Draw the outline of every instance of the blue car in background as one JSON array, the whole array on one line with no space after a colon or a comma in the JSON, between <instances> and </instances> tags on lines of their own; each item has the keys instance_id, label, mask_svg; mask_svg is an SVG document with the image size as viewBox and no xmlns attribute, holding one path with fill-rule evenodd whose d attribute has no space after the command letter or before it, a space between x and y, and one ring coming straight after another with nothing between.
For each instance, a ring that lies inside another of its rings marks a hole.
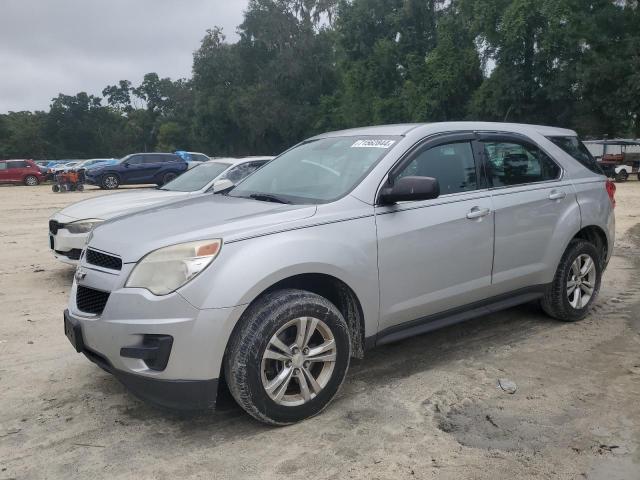
<instances>
[{"instance_id":1,"label":"blue car in background","mask_svg":"<svg viewBox=\"0 0 640 480\"><path fill-rule=\"evenodd\" d=\"M174 153L135 153L118 160L115 164L99 164L85 171L85 179L86 183L98 186L103 189L117 189L120 185L155 184L161 186L172 180L188 169L187 161Z\"/></svg>"},{"instance_id":2,"label":"blue car in background","mask_svg":"<svg viewBox=\"0 0 640 480\"><path fill-rule=\"evenodd\" d=\"M100 165L113 164L117 163L118 160L114 158L96 158L92 159L89 159L81 162L73 167L73 170L78 172L82 171L86 171L86 170Z\"/></svg>"}]
</instances>

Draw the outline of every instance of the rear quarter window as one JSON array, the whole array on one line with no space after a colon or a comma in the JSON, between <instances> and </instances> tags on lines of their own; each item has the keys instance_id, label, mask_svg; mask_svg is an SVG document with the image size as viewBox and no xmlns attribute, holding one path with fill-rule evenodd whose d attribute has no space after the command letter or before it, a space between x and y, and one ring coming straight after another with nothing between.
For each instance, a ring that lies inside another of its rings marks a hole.
<instances>
[{"instance_id":1,"label":"rear quarter window","mask_svg":"<svg viewBox=\"0 0 640 480\"><path fill-rule=\"evenodd\" d=\"M580 141L578 137L572 136L554 136L546 138L564 151L585 167L594 173L601 175L604 174L603 170L588 150L584 144Z\"/></svg>"}]
</instances>

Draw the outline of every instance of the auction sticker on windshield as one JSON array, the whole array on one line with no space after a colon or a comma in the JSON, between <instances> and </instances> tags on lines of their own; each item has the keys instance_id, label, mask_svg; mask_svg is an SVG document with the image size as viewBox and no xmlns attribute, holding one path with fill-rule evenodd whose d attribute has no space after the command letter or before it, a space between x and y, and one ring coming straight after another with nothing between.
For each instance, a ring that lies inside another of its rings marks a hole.
<instances>
[{"instance_id":1,"label":"auction sticker on windshield","mask_svg":"<svg viewBox=\"0 0 640 480\"><path fill-rule=\"evenodd\" d=\"M395 142L395 140L366 139L368 140L357 140L350 148L378 148L387 149L391 147Z\"/></svg>"}]
</instances>

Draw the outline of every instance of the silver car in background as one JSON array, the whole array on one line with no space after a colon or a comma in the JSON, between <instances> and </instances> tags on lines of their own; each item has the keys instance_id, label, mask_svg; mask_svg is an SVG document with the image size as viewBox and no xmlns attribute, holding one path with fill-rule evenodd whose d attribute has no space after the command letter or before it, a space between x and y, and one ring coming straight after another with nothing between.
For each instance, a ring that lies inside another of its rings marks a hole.
<instances>
[{"instance_id":1,"label":"silver car in background","mask_svg":"<svg viewBox=\"0 0 640 480\"><path fill-rule=\"evenodd\" d=\"M208 195L150 209L99 225L92 233L77 270L64 320L66 333L75 349L115 376L141 398L172 408L200 408L214 405L219 381L223 377L236 401L255 418L275 425L289 424L313 416L327 406L344 380L351 357L362 357L367 349L536 299L548 315L567 322L584 318L596 298L614 243L614 186L607 180L574 131L542 126L471 122L370 127L324 134L302 142L254 173L226 195Z\"/></svg>"},{"instance_id":2,"label":"silver car in background","mask_svg":"<svg viewBox=\"0 0 640 480\"><path fill-rule=\"evenodd\" d=\"M77 263L90 231L101 222L134 211L164 203L213 192L214 184L227 179L235 185L274 157L246 157L244 158L222 158L212 161L202 162L162 187L153 189L140 189L89 199L73 204L54 214L49 221L49 246L55 257L62 262L74 265Z\"/></svg>"}]
</instances>

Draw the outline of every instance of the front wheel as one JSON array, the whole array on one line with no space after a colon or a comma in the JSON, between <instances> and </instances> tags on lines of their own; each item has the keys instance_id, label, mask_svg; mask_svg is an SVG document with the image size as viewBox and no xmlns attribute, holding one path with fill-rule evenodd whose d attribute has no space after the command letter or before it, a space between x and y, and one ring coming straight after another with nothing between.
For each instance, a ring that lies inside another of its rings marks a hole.
<instances>
[{"instance_id":1,"label":"front wheel","mask_svg":"<svg viewBox=\"0 0 640 480\"><path fill-rule=\"evenodd\" d=\"M570 243L561 260L552 283L541 302L542 309L551 317L564 321L575 321L583 319L587 314L599 292L602 272L602 255L591 242L583 240L575 240Z\"/></svg>"},{"instance_id":2,"label":"front wheel","mask_svg":"<svg viewBox=\"0 0 640 480\"><path fill-rule=\"evenodd\" d=\"M337 393L346 375L350 359L350 340L348 327L345 320L337 308L325 298L307 291L290 289L278 291L265 295L248 308L231 338L225 357L225 376L233 397L242 408L258 420L275 425L291 424L316 415L324 409Z\"/></svg>"},{"instance_id":3,"label":"front wheel","mask_svg":"<svg viewBox=\"0 0 640 480\"><path fill-rule=\"evenodd\" d=\"M39 181L37 177L33 175L27 175L24 180L24 184L27 186L37 186L39 183Z\"/></svg>"},{"instance_id":4,"label":"front wheel","mask_svg":"<svg viewBox=\"0 0 640 480\"><path fill-rule=\"evenodd\" d=\"M111 174L108 174L103 177L101 184L104 190L105 189L109 190L118 188L120 184L120 182L119 178L115 175Z\"/></svg>"}]
</instances>

